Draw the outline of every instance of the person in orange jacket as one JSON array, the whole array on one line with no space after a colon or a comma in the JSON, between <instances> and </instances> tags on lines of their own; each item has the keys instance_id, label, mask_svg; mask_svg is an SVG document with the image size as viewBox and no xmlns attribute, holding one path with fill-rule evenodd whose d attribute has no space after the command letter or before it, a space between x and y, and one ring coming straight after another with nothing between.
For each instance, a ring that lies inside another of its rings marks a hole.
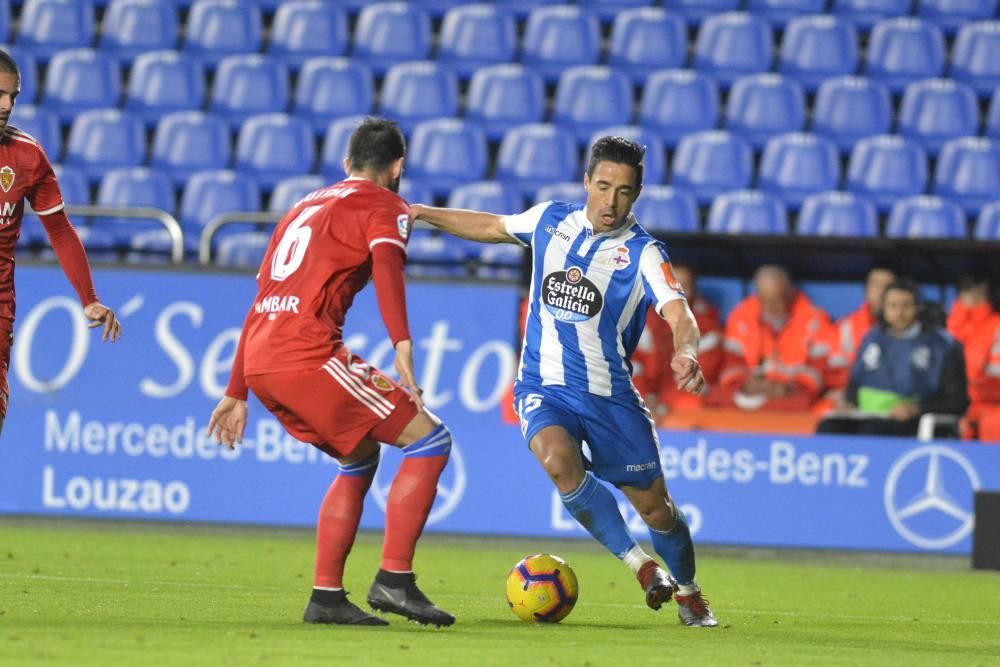
<instances>
[{"instance_id":1,"label":"person in orange jacket","mask_svg":"<svg viewBox=\"0 0 1000 667\"><path fill-rule=\"evenodd\" d=\"M673 334L664 320L651 311L647 317L645 328L632 358L633 370L633 382L655 418L663 416L673 408L697 408L703 406L705 393L695 395L678 390L669 365L674 353ZM697 271L693 266L675 262L672 266L674 275L682 286L701 333L698 351L698 357L707 385L711 386L718 380L723 360L722 342L723 330L719 310L699 293L697 285Z\"/></svg>"},{"instance_id":2,"label":"person in orange jacket","mask_svg":"<svg viewBox=\"0 0 1000 667\"><path fill-rule=\"evenodd\" d=\"M947 330L964 346L967 378L971 403L967 415L971 429L967 435L976 435L980 421L985 417L1000 418L1000 315L992 304L990 279L982 276L964 275L958 281L958 294L947 319Z\"/></svg>"},{"instance_id":3,"label":"person in orange jacket","mask_svg":"<svg viewBox=\"0 0 1000 667\"><path fill-rule=\"evenodd\" d=\"M823 388L823 377L810 363L810 350L829 323L829 316L795 288L787 270L775 265L763 265L753 276L757 293L741 301L730 315L725 329L724 346L724 364L718 385L708 399L711 405L749 409L806 410L817 400Z\"/></svg>"}]
</instances>

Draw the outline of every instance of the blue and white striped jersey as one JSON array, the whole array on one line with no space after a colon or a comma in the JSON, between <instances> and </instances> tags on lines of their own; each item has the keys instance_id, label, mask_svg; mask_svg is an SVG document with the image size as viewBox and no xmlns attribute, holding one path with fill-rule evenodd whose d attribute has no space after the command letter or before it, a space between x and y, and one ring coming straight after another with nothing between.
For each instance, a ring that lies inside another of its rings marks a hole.
<instances>
[{"instance_id":1,"label":"blue and white striped jersey","mask_svg":"<svg viewBox=\"0 0 1000 667\"><path fill-rule=\"evenodd\" d=\"M665 247L646 232L631 214L622 228L596 235L581 205L545 201L523 213L503 218L507 234L533 250L530 302L517 383L537 386L558 385L577 388L601 396L636 395L631 380L630 358L640 338L650 302L658 312L666 302L685 297L672 273Z\"/></svg>"}]
</instances>

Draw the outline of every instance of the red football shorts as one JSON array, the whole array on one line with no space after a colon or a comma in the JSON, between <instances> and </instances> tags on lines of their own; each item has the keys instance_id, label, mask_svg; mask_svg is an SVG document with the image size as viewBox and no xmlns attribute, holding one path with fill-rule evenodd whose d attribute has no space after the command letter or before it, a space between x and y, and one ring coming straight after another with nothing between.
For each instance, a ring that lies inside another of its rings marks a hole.
<instances>
[{"instance_id":1,"label":"red football shorts","mask_svg":"<svg viewBox=\"0 0 1000 667\"><path fill-rule=\"evenodd\" d=\"M6 320L0 319L0 426L7 413L9 398L9 389L8 376L11 348L13 340L12 322Z\"/></svg>"},{"instance_id":2,"label":"red football shorts","mask_svg":"<svg viewBox=\"0 0 1000 667\"><path fill-rule=\"evenodd\" d=\"M365 437L381 442L394 443L405 427L419 413L410 394L401 386L341 346L332 358L318 370L268 373L246 377L249 387L263 404L281 423L291 435L301 441L312 444L334 458L347 457Z\"/></svg>"}]
</instances>

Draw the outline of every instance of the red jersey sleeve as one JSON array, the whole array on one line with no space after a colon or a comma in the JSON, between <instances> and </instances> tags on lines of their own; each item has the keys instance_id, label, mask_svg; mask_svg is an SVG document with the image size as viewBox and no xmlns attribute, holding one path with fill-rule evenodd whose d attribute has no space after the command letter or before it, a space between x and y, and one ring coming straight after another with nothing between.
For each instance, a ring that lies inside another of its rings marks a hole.
<instances>
[{"instance_id":1,"label":"red jersey sleeve","mask_svg":"<svg viewBox=\"0 0 1000 667\"><path fill-rule=\"evenodd\" d=\"M387 243L397 246L405 252L407 243L410 235L411 223L409 212L403 200L393 195L387 196L384 201L379 201L371 210L366 228L366 240L370 250L381 243Z\"/></svg>"},{"instance_id":2,"label":"red jersey sleeve","mask_svg":"<svg viewBox=\"0 0 1000 667\"><path fill-rule=\"evenodd\" d=\"M63 209L64 204L59 186L51 164L43 150L39 145L38 150L38 161L35 168L31 185L26 192L26 196L33 210L40 216L51 214Z\"/></svg>"}]
</instances>

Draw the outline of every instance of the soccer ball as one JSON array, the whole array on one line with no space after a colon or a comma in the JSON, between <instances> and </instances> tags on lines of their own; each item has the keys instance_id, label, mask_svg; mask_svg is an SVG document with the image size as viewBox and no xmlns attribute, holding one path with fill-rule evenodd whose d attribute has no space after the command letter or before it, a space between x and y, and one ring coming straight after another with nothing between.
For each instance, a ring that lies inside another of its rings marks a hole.
<instances>
[{"instance_id":1,"label":"soccer ball","mask_svg":"<svg viewBox=\"0 0 1000 667\"><path fill-rule=\"evenodd\" d=\"M567 617L574 607L578 597L578 583L576 575L564 560L549 554L540 553L524 558L514 567L508 576L506 584L506 599L513 613L522 620L536 622L556 623Z\"/></svg>"}]
</instances>

